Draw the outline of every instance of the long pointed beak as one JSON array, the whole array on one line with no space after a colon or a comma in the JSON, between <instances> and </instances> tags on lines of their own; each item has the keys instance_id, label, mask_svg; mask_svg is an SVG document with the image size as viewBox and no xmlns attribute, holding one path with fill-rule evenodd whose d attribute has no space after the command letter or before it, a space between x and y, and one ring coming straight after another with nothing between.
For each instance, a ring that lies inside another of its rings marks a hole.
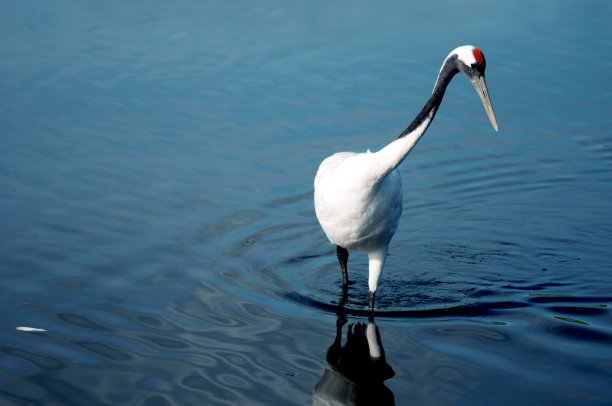
<instances>
[{"instance_id":1,"label":"long pointed beak","mask_svg":"<svg viewBox=\"0 0 612 406\"><path fill-rule=\"evenodd\" d=\"M498 126L491 102L489 97L487 88L484 76L480 76L472 80L474 87L480 97L486 112L490 120L490 121L496 132L498 131Z\"/></svg>"}]
</instances>

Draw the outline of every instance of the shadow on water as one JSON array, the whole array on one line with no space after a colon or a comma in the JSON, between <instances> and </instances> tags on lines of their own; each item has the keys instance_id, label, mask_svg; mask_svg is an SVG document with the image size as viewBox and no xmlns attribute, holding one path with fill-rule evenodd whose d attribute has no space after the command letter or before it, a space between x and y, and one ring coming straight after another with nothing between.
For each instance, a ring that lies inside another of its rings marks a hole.
<instances>
[{"instance_id":1,"label":"shadow on water","mask_svg":"<svg viewBox=\"0 0 612 406\"><path fill-rule=\"evenodd\" d=\"M611 298L606 296L597 297L532 294L521 302L491 301L440 309L403 311L354 309L348 301L348 290L344 288L340 298L331 304L294 293L285 296L299 304L336 314L335 336L326 353L326 368L313 389L313 405L395 405L395 398L405 398L407 392L419 404L447 404L450 399L471 398L473 389L464 384L480 374L483 365L495 365L501 354L521 354L525 346L542 352L547 359L554 352L563 358L568 356L562 351L556 353L555 343L563 344L570 343L577 348L603 348L612 338L605 328L599 328L600 319L609 315L608 304ZM403 339L400 352L391 338L389 350L396 354L397 379L402 381L402 388L392 385L390 389L384 383L396 375L395 370L388 362L375 318L410 318L418 325L418 319L429 321L412 330L416 336L427 337L420 343L409 343ZM509 373L546 375L549 366L524 367L519 362L507 361L504 368L494 367L489 371L500 380L508 379ZM527 343L516 334L516 320L524 320L526 313L534 320L533 324L544 333L542 343ZM542 396L547 390L522 377L516 383L525 391ZM595 380L600 381L610 374L596 368L589 370ZM572 368L581 371L591 367L578 364L561 374L573 376ZM406 359L415 370L410 373L409 384L406 380ZM576 393L571 395L574 399L582 399L584 394L578 384ZM346 318L352 318L355 322L348 322ZM481 393L487 393L489 389L482 389Z\"/></svg>"},{"instance_id":2,"label":"shadow on water","mask_svg":"<svg viewBox=\"0 0 612 406\"><path fill-rule=\"evenodd\" d=\"M351 323L346 326L346 342L342 346L343 331L347 321L344 307L348 294L345 288L340 304L337 308L336 335L332 344L328 349L326 357L327 365L323 375L313 389L313 406L336 405L395 405L394 395L390 389L384 385L384 381L393 377L395 373L391 366L387 363L379 329L374 322L374 313L370 313L367 324L362 322Z\"/></svg>"}]
</instances>

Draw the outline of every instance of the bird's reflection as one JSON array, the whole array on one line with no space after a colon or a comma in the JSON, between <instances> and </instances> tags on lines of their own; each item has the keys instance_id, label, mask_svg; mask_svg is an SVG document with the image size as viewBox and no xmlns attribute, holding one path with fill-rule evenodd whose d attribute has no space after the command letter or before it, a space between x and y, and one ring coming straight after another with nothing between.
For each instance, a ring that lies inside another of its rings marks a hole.
<instances>
[{"instance_id":1,"label":"bird's reflection","mask_svg":"<svg viewBox=\"0 0 612 406\"><path fill-rule=\"evenodd\" d=\"M338 311L338 317L336 323L336 336L334 342L328 349L326 358L327 364L326 369L322 377L314 387L313 406L350 405L394 405L394 396L390 389L385 386L383 382L395 375L391 366L387 363L378 328L375 324L373 313L369 318L367 323L361 322L351 323L346 326L347 320L342 310L343 300ZM346 343L342 345L342 331L346 329Z\"/></svg>"}]
</instances>

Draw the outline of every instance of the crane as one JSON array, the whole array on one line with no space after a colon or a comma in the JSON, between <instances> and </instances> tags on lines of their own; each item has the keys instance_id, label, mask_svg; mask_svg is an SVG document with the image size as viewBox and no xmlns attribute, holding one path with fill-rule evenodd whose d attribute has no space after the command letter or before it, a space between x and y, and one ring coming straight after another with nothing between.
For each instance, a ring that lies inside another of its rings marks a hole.
<instances>
[{"instance_id":1,"label":"crane","mask_svg":"<svg viewBox=\"0 0 612 406\"><path fill-rule=\"evenodd\" d=\"M390 242L397 229L402 210L403 199L401 179L397 168L424 134L434 118L444 96L447 86L455 75L460 72L468 78L479 95L492 126L498 131L497 121L491 104L485 80L486 61L483 52L474 46L466 45L454 49L444 60L430 97L423 108L412 122L397 138L377 152L368 151L363 153L341 152L331 155L320 164L314 182L314 200L316 216L329 241L337 246L336 252L343 276L343 284L345 288L349 285L347 266L349 250L358 250L367 253L369 266L368 286L369 290L369 308L374 309L375 294L379 278L385 264Z\"/></svg>"}]
</instances>

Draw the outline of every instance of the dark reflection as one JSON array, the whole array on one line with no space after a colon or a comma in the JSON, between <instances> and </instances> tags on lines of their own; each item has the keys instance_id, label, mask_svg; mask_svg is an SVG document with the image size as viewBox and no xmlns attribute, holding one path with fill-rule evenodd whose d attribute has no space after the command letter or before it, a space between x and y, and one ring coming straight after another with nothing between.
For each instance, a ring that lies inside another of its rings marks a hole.
<instances>
[{"instance_id":1,"label":"dark reflection","mask_svg":"<svg viewBox=\"0 0 612 406\"><path fill-rule=\"evenodd\" d=\"M374 313L370 315L367 323L361 322L351 323L346 326L347 335L346 343L342 346L342 338L344 326L348 323L342 308L344 301L342 299L338 312L338 317L336 323L336 336L334 342L328 349L326 358L327 366L322 378L314 387L313 406L334 405L395 405L394 396L390 389L385 386L383 382L394 376L395 372L387 362L379 331L374 322Z\"/></svg>"}]
</instances>

